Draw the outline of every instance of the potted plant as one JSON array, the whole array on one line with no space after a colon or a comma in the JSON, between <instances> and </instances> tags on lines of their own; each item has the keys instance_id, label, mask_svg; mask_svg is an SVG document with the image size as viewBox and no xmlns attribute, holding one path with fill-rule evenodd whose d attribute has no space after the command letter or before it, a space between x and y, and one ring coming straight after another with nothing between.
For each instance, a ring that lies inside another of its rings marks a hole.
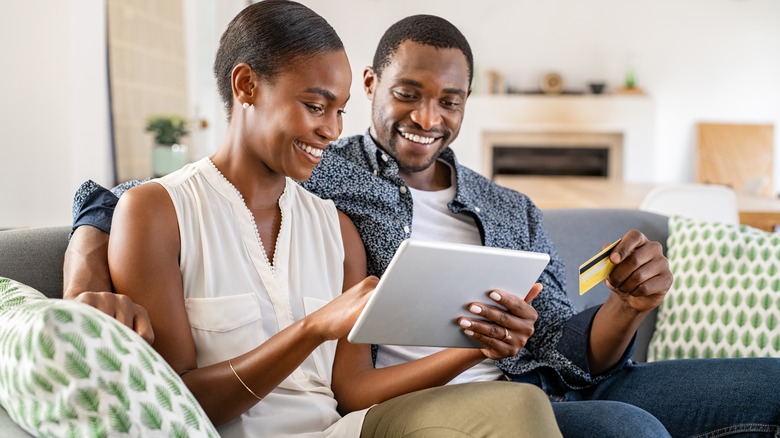
<instances>
[{"instance_id":1,"label":"potted plant","mask_svg":"<svg viewBox=\"0 0 780 438\"><path fill-rule=\"evenodd\" d=\"M163 176L182 167L189 161L188 152L188 148L180 142L182 137L188 134L188 123L186 119L177 115L153 115L147 118L146 131L153 133L155 144L153 151L153 173L155 177Z\"/></svg>"}]
</instances>

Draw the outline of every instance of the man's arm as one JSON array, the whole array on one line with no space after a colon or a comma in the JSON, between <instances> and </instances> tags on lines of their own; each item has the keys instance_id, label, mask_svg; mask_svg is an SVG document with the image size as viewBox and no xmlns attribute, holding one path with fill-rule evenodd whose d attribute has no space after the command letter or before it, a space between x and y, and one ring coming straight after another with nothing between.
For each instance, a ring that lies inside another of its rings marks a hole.
<instances>
[{"instance_id":1,"label":"man's arm","mask_svg":"<svg viewBox=\"0 0 780 438\"><path fill-rule=\"evenodd\" d=\"M592 375L598 375L614 367L624 354L640 324L651 311L660 305L673 282L672 275L659 243L650 241L640 232L633 230L625 234L620 242L611 253L610 260L615 263L615 267L606 282L612 293L595 315L590 333L589 350L589 363Z\"/></svg>"},{"instance_id":2,"label":"man's arm","mask_svg":"<svg viewBox=\"0 0 780 438\"><path fill-rule=\"evenodd\" d=\"M154 335L146 309L136 304L127 296L114 294L107 260L109 235L114 210L119 196L131 187L140 184L140 180L127 183L110 191L89 180L81 186L74 197L73 213L74 229L64 257L63 276L63 298L84 302L102 311L132 329L151 344L154 340Z\"/></svg>"},{"instance_id":3,"label":"man's arm","mask_svg":"<svg viewBox=\"0 0 780 438\"><path fill-rule=\"evenodd\" d=\"M113 291L113 287L109 273L107 258L107 253L109 234L93 226L86 225L78 228L74 231L65 254L63 270L64 277L63 298L68 299L74 299L81 293L85 291Z\"/></svg>"}]
</instances>

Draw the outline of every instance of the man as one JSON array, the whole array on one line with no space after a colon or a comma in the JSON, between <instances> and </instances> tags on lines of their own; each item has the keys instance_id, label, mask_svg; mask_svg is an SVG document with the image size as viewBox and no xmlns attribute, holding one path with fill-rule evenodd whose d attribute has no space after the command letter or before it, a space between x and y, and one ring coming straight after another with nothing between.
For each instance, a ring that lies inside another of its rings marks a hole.
<instances>
[{"instance_id":1,"label":"man","mask_svg":"<svg viewBox=\"0 0 780 438\"><path fill-rule=\"evenodd\" d=\"M638 230L624 235L610 257L617 265L607 281L613 292L604 305L576 314L564 292L564 270L543 227L541 213L526 196L499 186L458 164L450 147L460 128L474 72L471 50L463 35L445 19L420 14L402 20L390 27L379 43L372 66L364 71L364 87L372 105L372 122L367 134L340 139L329 147L313 176L302 185L320 196L334 200L338 208L348 214L358 228L366 248L369 274L381 275L400 242L408 237L459 242L551 253L551 262L539 280L544 287L531 306L503 293L497 298L514 303L506 313L487 305L473 313L484 312L501 324L462 323L463 331L478 340L480 331L505 329L508 354L448 368L465 368L464 372L426 376L423 385L505 378L537 384L549 394L564 436L721 436L729 433L780 434L780 394L770 388L780 377L780 362L774 359L673 361L637 365L630 361L635 331L647 314L661 303L673 280L659 243L649 241ZM441 356L448 350L379 346L374 353L378 368ZM87 227L78 228L69 249L71 268L83 263L100 264L104 254L80 234L101 233ZM372 360L367 346L339 344L339 360L356 361ZM66 276L87 278L86 270L66 268ZM99 285L85 285L71 290L102 290ZM111 196L93 190L91 197ZM356 400L355 407L372 401Z\"/></svg>"}]
</instances>

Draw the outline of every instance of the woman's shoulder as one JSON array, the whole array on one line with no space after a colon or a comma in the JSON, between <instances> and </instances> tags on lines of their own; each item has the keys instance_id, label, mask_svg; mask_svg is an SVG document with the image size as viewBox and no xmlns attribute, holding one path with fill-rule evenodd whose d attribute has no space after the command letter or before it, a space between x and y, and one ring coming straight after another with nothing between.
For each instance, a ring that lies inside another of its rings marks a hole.
<instances>
[{"instance_id":1,"label":"woman's shoulder","mask_svg":"<svg viewBox=\"0 0 780 438\"><path fill-rule=\"evenodd\" d=\"M287 182L284 197L289 205L296 203L302 206L326 211L330 214L336 214L336 207L332 200L321 198L305 189L301 184L287 177Z\"/></svg>"}]
</instances>

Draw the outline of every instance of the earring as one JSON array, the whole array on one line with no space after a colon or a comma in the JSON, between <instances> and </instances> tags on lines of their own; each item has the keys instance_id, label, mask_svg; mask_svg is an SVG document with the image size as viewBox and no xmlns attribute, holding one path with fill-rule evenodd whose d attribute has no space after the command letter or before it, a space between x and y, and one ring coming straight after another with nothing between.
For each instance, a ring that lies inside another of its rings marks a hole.
<instances>
[{"instance_id":1,"label":"earring","mask_svg":"<svg viewBox=\"0 0 780 438\"><path fill-rule=\"evenodd\" d=\"M242 103L243 110L244 109L248 109L251 105L250 103L246 102Z\"/></svg>"}]
</instances>

